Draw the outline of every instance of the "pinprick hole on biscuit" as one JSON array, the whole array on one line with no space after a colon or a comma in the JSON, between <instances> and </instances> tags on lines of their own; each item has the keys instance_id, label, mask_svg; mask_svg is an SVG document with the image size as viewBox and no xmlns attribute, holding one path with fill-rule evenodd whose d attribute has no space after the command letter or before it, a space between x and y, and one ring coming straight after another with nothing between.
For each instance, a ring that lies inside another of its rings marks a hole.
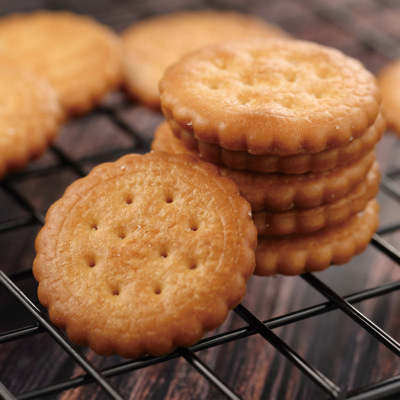
<instances>
[{"instance_id":1,"label":"pinprick hole on biscuit","mask_svg":"<svg viewBox=\"0 0 400 400\"><path fill-rule=\"evenodd\" d=\"M222 70L224 70L228 67L227 66L225 62L225 60L218 58L214 60L214 63L216 67Z\"/></svg>"},{"instance_id":2,"label":"pinprick hole on biscuit","mask_svg":"<svg viewBox=\"0 0 400 400\"><path fill-rule=\"evenodd\" d=\"M118 296L120 294L120 290L118 288L114 288L112 291L112 295L114 296Z\"/></svg>"},{"instance_id":3,"label":"pinprick hole on biscuit","mask_svg":"<svg viewBox=\"0 0 400 400\"><path fill-rule=\"evenodd\" d=\"M118 237L122 240L126 238L126 236L125 232L121 232L123 231L119 232Z\"/></svg>"},{"instance_id":4,"label":"pinprick hole on biscuit","mask_svg":"<svg viewBox=\"0 0 400 400\"><path fill-rule=\"evenodd\" d=\"M160 295L162 291L161 287L160 285L156 285L154 288L154 292L156 295Z\"/></svg>"},{"instance_id":5,"label":"pinprick hole on biscuit","mask_svg":"<svg viewBox=\"0 0 400 400\"><path fill-rule=\"evenodd\" d=\"M315 88L311 91L310 92L310 96L311 94L314 98L318 99L322 98L324 94L324 90L321 88Z\"/></svg>"},{"instance_id":6,"label":"pinprick hole on biscuit","mask_svg":"<svg viewBox=\"0 0 400 400\"><path fill-rule=\"evenodd\" d=\"M189 269L191 270L195 270L197 267L197 263L193 262L190 264L189 265Z\"/></svg>"},{"instance_id":7,"label":"pinprick hole on biscuit","mask_svg":"<svg viewBox=\"0 0 400 400\"><path fill-rule=\"evenodd\" d=\"M297 78L297 75L295 71L287 71L285 75L285 78L287 82L295 82Z\"/></svg>"},{"instance_id":8,"label":"pinprick hole on biscuit","mask_svg":"<svg viewBox=\"0 0 400 400\"><path fill-rule=\"evenodd\" d=\"M164 249L160 252L160 256L163 258L167 258L168 256L168 254L166 250Z\"/></svg>"},{"instance_id":9,"label":"pinprick hole on biscuit","mask_svg":"<svg viewBox=\"0 0 400 400\"><path fill-rule=\"evenodd\" d=\"M96 223L92 223L91 225L91 229L94 230L98 230L98 224Z\"/></svg>"},{"instance_id":10,"label":"pinprick hole on biscuit","mask_svg":"<svg viewBox=\"0 0 400 400\"><path fill-rule=\"evenodd\" d=\"M254 77L251 75L247 75L243 77L242 80L243 85L248 86L254 86L255 82L254 81Z\"/></svg>"},{"instance_id":11,"label":"pinprick hole on biscuit","mask_svg":"<svg viewBox=\"0 0 400 400\"><path fill-rule=\"evenodd\" d=\"M319 78L324 79L328 78L330 74L330 71L328 69L324 68L320 69L319 68L316 72L316 74Z\"/></svg>"},{"instance_id":12,"label":"pinprick hole on biscuit","mask_svg":"<svg viewBox=\"0 0 400 400\"><path fill-rule=\"evenodd\" d=\"M215 83L209 83L208 86L211 90L216 90L220 87L219 86L218 84L214 82Z\"/></svg>"},{"instance_id":13,"label":"pinprick hole on biscuit","mask_svg":"<svg viewBox=\"0 0 400 400\"><path fill-rule=\"evenodd\" d=\"M242 95L238 95L237 98L238 103L242 105L245 105L249 103L249 98Z\"/></svg>"},{"instance_id":14,"label":"pinprick hole on biscuit","mask_svg":"<svg viewBox=\"0 0 400 400\"><path fill-rule=\"evenodd\" d=\"M94 268L96 265L96 261L94 257L95 256L88 256L87 259L87 264L90 268Z\"/></svg>"},{"instance_id":15,"label":"pinprick hole on biscuit","mask_svg":"<svg viewBox=\"0 0 400 400\"><path fill-rule=\"evenodd\" d=\"M128 197L125 199L125 203L128 205L132 204L133 200L132 201L132 197L128 196L130 197Z\"/></svg>"},{"instance_id":16,"label":"pinprick hole on biscuit","mask_svg":"<svg viewBox=\"0 0 400 400\"><path fill-rule=\"evenodd\" d=\"M291 98L287 98L287 99L282 100L281 105L282 103L282 106L288 109L292 109L294 107L294 103L292 99Z\"/></svg>"},{"instance_id":17,"label":"pinprick hole on biscuit","mask_svg":"<svg viewBox=\"0 0 400 400\"><path fill-rule=\"evenodd\" d=\"M196 232L198 230L198 226L197 224L193 222L190 226L190 230L194 232Z\"/></svg>"},{"instance_id":18,"label":"pinprick hole on biscuit","mask_svg":"<svg viewBox=\"0 0 400 400\"><path fill-rule=\"evenodd\" d=\"M170 194L166 194L165 198L165 202L169 204L173 202L173 196Z\"/></svg>"}]
</instances>

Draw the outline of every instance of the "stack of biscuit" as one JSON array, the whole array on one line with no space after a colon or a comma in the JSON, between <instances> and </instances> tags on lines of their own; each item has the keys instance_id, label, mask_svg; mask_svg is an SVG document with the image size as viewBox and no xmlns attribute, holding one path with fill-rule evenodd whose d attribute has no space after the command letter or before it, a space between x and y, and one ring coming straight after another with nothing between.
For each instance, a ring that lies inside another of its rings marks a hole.
<instances>
[{"instance_id":1,"label":"stack of biscuit","mask_svg":"<svg viewBox=\"0 0 400 400\"><path fill-rule=\"evenodd\" d=\"M381 96L374 77L357 61L334 49L309 42L292 39L266 39L256 38L231 41L208 46L182 58L168 69L160 83L161 104L166 120L156 131L151 149L173 153L189 153L218 165L222 174L235 180L242 194L252 206L253 219L258 231L257 263L255 273L261 275L285 274L290 275L322 270L333 264L343 264L365 249L378 225L378 205L375 199L378 189L380 176L373 149L385 130L385 120L381 112Z\"/></svg>"}]
</instances>

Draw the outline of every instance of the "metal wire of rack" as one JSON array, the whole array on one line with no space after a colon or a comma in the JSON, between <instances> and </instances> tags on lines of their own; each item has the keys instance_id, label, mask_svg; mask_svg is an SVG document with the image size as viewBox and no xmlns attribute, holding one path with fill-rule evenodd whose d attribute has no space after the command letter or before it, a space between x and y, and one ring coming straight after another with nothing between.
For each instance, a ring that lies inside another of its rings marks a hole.
<instances>
[{"instance_id":1,"label":"metal wire of rack","mask_svg":"<svg viewBox=\"0 0 400 400\"><path fill-rule=\"evenodd\" d=\"M70 358L73 365L81 367L80 372L15 394L0 377L0 396L6 399L29 399L57 396L64 392L92 384L101 389L104 395L114 399L125 399L115 382L115 378L156 365L179 359L187 363L214 388L221 398L235 399L251 398L236 389L216 372L212 362L203 361L196 353L255 336L261 338L286 358L293 367L298 369L302 376L320 389L321 398L362 400L373 399L400 399L400 374L394 373L387 378L350 389L337 384L276 333L277 329L335 311L347 316L369 335L374 338L400 361L400 345L393 337L354 306L393 293L400 293L400 280L395 280L360 290L348 295L342 295L315 275L306 273L300 277L304 283L318 292L324 300L313 305L265 319L260 318L242 303L233 312L241 322L240 327L211 334L191 348L180 348L168 355L161 357L145 357L138 360L119 360L110 366L99 368L86 352L69 341L64 332L53 326L49 320L45 311L38 305L34 295L35 285L30 268L4 265L4 270L0 271L0 298L4 304L17 303L19 309L30 316L16 327L7 322L7 315L1 319L6 322L0 333L0 347L10 343L19 343L27 338L43 335L51 337ZM129 152L145 152L149 150L152 132L162 117L157 113L140 107L134 114L135 123L131 116L125 117L133 106L122 94L118 94L80 122L72 121L64 130L60 139L47 152L45 159L33 163L28 169L5 179L0 185L1 201L11 207L0 214L0 242L8 246L23 229L31 230L28 237L31 243L35 233L44 222L46 209L54 199L60 195L59 190L53 193L51 183L66 171L65 184L87 174L91 167L101 162L115 159ZM383 53L389 60L399 56L400 43L378 30L368 32L356 29L355 18L361 25L362 17L348 18L349 9L342 0L331 7L312 6L313 15L337 25L373 51ZM113 132L117 131L120 137L117 145L106 145L94 151L76 156L68 147L71 138L63 139L72 132L80 136L82 123L84 128L90 130L112 126ZM391 221L382 225L371 241L371 246L396 265L400 267L400 250L383 237L399 233L400 222ZM400 168L393 167L382 176L381 190L396 202L400 202L400 187L395 180L400 174ZM379 3L400 13L400 2L383 0L368 3ZM32 199L26 188L40 194ZM26 251L28 260L32 260L32 249ZM306 2L309 10L313 2ZM1 357L0 349L0 362L6 362ZM399 307L393 311L399 314ZM149 13L146 9L142 16ZM0 312L5 312L0 305ZM2 249L1 254L8 253ZM355 7L356 1L350 4Z\"/></svg>"}]
</instances>

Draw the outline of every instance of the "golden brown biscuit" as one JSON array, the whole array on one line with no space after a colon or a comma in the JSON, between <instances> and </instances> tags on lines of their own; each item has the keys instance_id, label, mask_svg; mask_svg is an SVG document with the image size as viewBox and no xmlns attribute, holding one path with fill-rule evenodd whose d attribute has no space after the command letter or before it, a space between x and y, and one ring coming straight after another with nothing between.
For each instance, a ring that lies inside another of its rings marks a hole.
<instances>
[{"instance_id":1,"label":"golden brown biscuit","mask_svg":"<svg viewBox=\"0 0 400 400\"><path fill-rule=\"evenodd\" d=\"M241 301L245 293L245 282L252 274L255 262L256 230L251 218L250 204L238 194L238 188L233 181L219 175L217 168L187 155L170 155L166 153L151 153L144 155L127 155L116 162L99 165L86 177L74 182L66 191L63 197L51 207L46 216L46 222L36 240L37 255L33 267L34 276L39 282L38 296L42 304L49 309L50 318L56 325L66 329L69 336L74 342L89 346L100 354L117 353L125 357L134 358L147 353L158 355L170 352L177 346L189 346L198 341L204 333L223 323L229 310Z\"/></svg>"},{"instance_id":2,"label":"golden brown biscuit","mask_svg":"<svg viewBox=\"0 0 400 400\"><path fill-rule=\"evenodd\" d=\"M353 215L363 210L369 201L377 195L379 188L380 176L378 164L375 162L368 175L365 181L360 183L344 197L340 198L336 202L326 203L319 206L310 208L296 208L286 211L278 212L262 210L253 212L253 220L256 226L259 236L287 235L294 233L304 233L313 232L325 228L343 223Z\"/></svg>"},{"instance_id":3,"label":"golden brown biscuit","mask_svg":"<svg viewBox=\"0 0 400 400\"><path fill-rule=\"evenodd\" d=\"M48 82L29 71L19 68L12 64L8 64L3 61L0 65L0 179L8 173L22 168L32 159L41 155L55 138L58 132L64 116L55 91Z\"/></svg>"},{"instance_id":4,"label":"golden brown biscuit","mask_svg":"<svg viewBox=\"0 0 400 400\"><path fill-rule=\"evenodd\" d=\"M115 88L120 84L122 77L121 45L118 37L107 27L89 17L66 12L39 11L25 14L13 14L0 19L0 42L2 46L2 56L34 71L48 80L58 92L61 103L70 115L80 114L89 110L99 103L109 91Z\"/></svg>"},{"instance_id":5,"label":"golden brown biscuit","mask_svg":"<svg viewBox=\"0 0 400 400\"><path fill-rule=\"evenodd\" d=\"M215 144L208 143L195 139L192 133L176 129L174 133L183 141L185 142L185 146L194 151L204 160L217 164L221 164L234 169L243 170L248 170L262 173L279 172L287 174L302 174L308 172L324 172L332 169L352 162L358 159L374 149L377 143L381 139L386 127L386 121L381 111L373 125L369 127L361 137L353 140L347 145L328 149L319 153L311 154L301 154L292 156L260 155L254 155L244 151L234 151L225 149ZM172 126L176 125L171 121L168 122Z\"/></svg>"},{"instance_id":6,"label":"golden brown biscuit","mask_svg":"<svg viewBox=\"0 0 400 400\"><path fill-rule=\"evenodd\" d=\"M166 68L185 54L203 46L222 40L256 36L271 37L277 36L281 37L288 36L283 30L254 16L246 15L231 11L206 11L183 11L170 14L156 16L133 24L123 33L126 87L127 91L136 99L151 107L160 108L160 102L158 84Z\"/></svg>"},{"instance_id":7,"label":"golden brown biscuit","mask_svg":"<svg viewBox=\"0 0 400 400\"><path fill-rule=\"evenodd\" d=\"M355 255L365 250L378 226L378 217L379 207L376 200L371 200L363 211L352 217L342 224L307 234L297 234L274 237L259 237L256 253L256 265L255 274L268 276L276 274L295 275L306 272L319 271L325 269L332 264L343 264L347 262Z\"/></svg>"},{"instance_id":8,"label":"golden brown biscuit","mask_svg":"<svg viewBox=\"0 0 400 400\"><path fill-rule=\"evenodd\" d=\"M265 174L242 170L229 169L219 165L221 174L232 179L238 184L241 195L247 199L251 205L253 211L268 209L268 210L281 211L291 209L295 207L315 207L325 203L331 203L346 195L358 184L364 180L375 159L375 153L371 151L366 155L353 162L322 173L309 173L292 175L276 173L269 173ZM153 150L163 151L173 154L189 154L199 157L196 152L187 148L184 142L174 136L167 123L163 122L156 130L151 146Z\"/></svg>"},{"instance_id":9,"label":"golden brown biscuit","mask_svg":"<svg viewBox=\"0 0 400 400\"><path fill-rule=\"evenodd\" d=\"M334 49L309 42L291 39L275 39L256 38L215 44L194 52L169 67L160 83L160 89L162 109L167 119L175 122L170 128L193 132L194 137L204 142L216 144L225 149L237 151L244 151L257 155L269 154L283 156L311 153L319 153L329 148L344 146L363 135L369 126L373 124L379 112L381 97L374 76L357 61Z\"/></svg>"},{"instance_id":10,"label":"golden brown biscuit","mask_svg":"<svg viewBox=\"0 0 400 400\"><path fill-rule=\"evenodd\" d=\"M389 64L381 70L378 76L378 83L382 93L383 109L387 120L388 126L392 129L400 136L400 93L399 89L400 85L400 59Z\"/></svg>"}]
</instances>

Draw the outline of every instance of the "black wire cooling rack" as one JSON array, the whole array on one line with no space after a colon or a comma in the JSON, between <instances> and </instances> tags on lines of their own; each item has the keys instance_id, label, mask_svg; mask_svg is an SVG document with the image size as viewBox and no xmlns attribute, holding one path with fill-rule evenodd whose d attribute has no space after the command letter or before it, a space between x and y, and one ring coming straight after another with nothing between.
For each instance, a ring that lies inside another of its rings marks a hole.
<instances>
[{"instance_id":1,"label":"black wire cooling rack","mask_svg":"<svg viewBox=\"0 0 400 400\"><path fill-rule=\"evenodd\" d=\"M220 378L214 367L214 362L201 359L197 353L257 335L286 358L290 364L301 372L302 379L307 379L320 389L320 399L400 399L400 367L384 379L349 389L333 382L322 370L315 367L276 332L280 328L336 311L345 315L388 350L396 359L400 361L400 345L395 339L358 309L356 305L400 291L400 280L394 280L363 289L348 295L343 295L314 274L304 274L299 279L319 293L324 300L296 310L265 319L260 318L247 306L241 304L233 311L240 322L238 328L223 330L208 336L191 348L182 348L164 357L146 357L134 361L119 359L111 365L99 368L90 355L70 342L64 333L51 324L45 311L38 305L35 295L36 285L29 265L34 258L33 242L35 235L44 222L46 208L62 194L62 190L72 181L87 174L92 167L101 162L114 160L129 152L148 152L154 128L163 120L161 115L131 102L120 93L116 93L100 107L89 115L68 123L63 129L58 140L41 159L32 163L26 170L5 179L0 185L0 251L1 255L0 288L0 364L6 365L10 359L2 357L2 346L19 343L41 334L58 343L60 350L70 357L68 374L38 387L34 382L35 366L16 363L8 367L15 373L33 381L31 388L13 393L0 374L0 395L5 399L57 398L70 391L90 384L95 385L98 398L122 399L116 378L173 360L182 360L189 365L215 389L213 397L234 399L254 397L244 389L236 390L233 385ZM369 53L379 53L390 60L400 56L399 32L392 35L375 27L365 25L365 15L358 16L354 13L367 5L400 16L400 2L384 0L364 2L350 1L330 2L323 6L318 3L304 2L304 6L313 18L341 29ZM400 266L400 250L384 237L400 234L400 222L389 218L372 238L371 246L394 265ZM134 16L138 19L155 13L161 2L154 2L153 8L135 3L129 8L122 2L109 14L97 9L99 19L109 18L108 22L114 26L127 24ZM396 181L400 175L395 161L391 168L386 170L382 177L381 192L390 197L396 205L400 202L400 187ZM297 11L300 3L285 1L279 3L293 8L286 27L299 27ZM277 6L264 7L250 2L246 11L278 12ZM392 310L388 318L399 319L400 309L400 304ZM12 246L18 246L18 256L7 257ZM278 395L267 395L264 390L262 399L279 399ZM25 9L33 9L38 5L24 1ZM378 368L384 368L376 358L374 365ZM4 4L0 10L3 14L9 11ZM227 8L228 4L220 1L219 6ZM30 373L20 374L23 369L29 369ZM29 315L20 319L19 314ZM346 355L340 357L346 363ZM151 388L156 391L157 382ZM65 8L72 6L66 1ZM360 370L364 368L362 364L357 366ZM312 341L312 332L307 334ZM370 9L369 16L375 12ZM164 398L155 396L147 398Z\"/></svg>"}]
</instances>

